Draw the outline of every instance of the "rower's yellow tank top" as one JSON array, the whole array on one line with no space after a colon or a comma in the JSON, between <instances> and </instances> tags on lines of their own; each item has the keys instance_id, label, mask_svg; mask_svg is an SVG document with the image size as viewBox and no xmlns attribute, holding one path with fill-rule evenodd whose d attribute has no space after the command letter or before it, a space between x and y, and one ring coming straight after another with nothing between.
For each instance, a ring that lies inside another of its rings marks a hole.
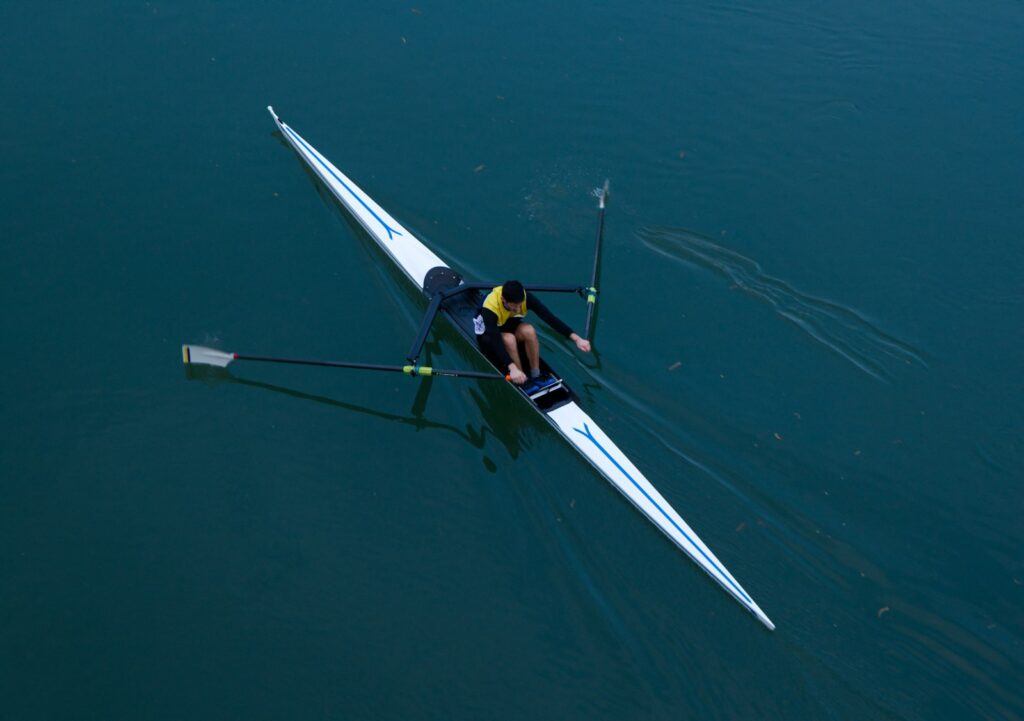
<instances>
[{"instance_id":1,"label":"rower's yellow tank top","mask_svg":"<svg viewBox=\"0 0 1024 721\"><path fill-rule=\"evenodd\" d=\"M527 313L527 299L525 297L519 314L515 314L511 311L507 310L501 300L502 286L496 286L488 295L482 303L482 307L491 311L498 317L497 326L502 327L511 317L524 317Z\"/></svg>"}]
</instances>

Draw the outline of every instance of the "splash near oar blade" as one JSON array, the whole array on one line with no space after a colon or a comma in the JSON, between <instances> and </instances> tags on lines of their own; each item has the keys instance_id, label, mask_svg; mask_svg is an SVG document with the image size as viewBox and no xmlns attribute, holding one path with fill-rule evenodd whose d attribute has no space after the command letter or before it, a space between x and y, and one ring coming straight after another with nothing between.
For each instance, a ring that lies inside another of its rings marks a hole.
<instances>
[{"instance_id":1,"label":"splash near oar blade","mask_svg":"<svg viewBox=\"0 0 1024 721\"><path fill-rule=\"evenodd\" d=\"M231 353L227 353L206 347L189 345L182 345L182 351L183 361L185 365L207 365L219 367L227 367L235 358L235 354Z\"/></svg>"}]
</instances>

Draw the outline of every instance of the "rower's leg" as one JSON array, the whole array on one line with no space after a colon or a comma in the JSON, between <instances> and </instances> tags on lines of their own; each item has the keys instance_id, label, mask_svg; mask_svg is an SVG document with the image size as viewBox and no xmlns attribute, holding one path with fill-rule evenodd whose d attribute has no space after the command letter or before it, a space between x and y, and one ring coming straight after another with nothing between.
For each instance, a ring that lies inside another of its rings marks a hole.
<instances>
[{"instance_id":1,"label":"rower's leg","mask_svg":"<svg viewBox=\"0 0 1024 721\"><path fill-rule=\"evenodd\" d=\"M535 328L530 324L526 323L522 323L516 328L515 335L519 342L523 342L530 365L531 376L536 376L539 372L540 353L539 352L539 342Z\"/></svg>"},{"instance_id":2,"label":"rower's leg","mask_svg":"<svg viewBox=\"0 0 1024 721\"><path fill-rule=\"evenodd\" d=\"M512 360L520 370L526 372L526 370L522 364L519 353L517 338L518 330L517 330L516 334L502 332L501 335L507 351Z\"/></svg>"}]
</instances>

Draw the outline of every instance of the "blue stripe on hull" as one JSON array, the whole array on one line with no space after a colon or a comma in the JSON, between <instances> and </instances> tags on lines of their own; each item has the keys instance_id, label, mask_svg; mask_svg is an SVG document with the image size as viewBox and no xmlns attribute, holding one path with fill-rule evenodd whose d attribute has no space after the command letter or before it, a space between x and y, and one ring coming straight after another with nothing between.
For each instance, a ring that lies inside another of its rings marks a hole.
<instances>
[{"instance_id":1,"label":"blue stripe on hull","mask_svg":"<svg viewBox=\"0 0 1024 721\"><path fill-rule=\"evenodd\" d=\"M754 603L749 597L705 552L676 522L619 463L601 444L591 433L588 424L584 423L584 429L573 428L573 430L591 441L605 456L662 515L700 554L704 559L717 573L719 578L726 583L748 604Z\"/></svg>"}]
</instances>

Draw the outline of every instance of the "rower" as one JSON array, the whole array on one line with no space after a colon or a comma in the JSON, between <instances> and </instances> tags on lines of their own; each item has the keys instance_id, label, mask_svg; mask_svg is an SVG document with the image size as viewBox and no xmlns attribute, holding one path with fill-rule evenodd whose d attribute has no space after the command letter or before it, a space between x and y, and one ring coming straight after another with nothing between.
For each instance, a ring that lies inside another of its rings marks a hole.
<instances>
[{"instance_id":1,"label":"rower","mask_svg":"<svg viewBox=\"0 0 1024 721\"><path fill-rule=\"evenodd\" d=\"M539 341L534 326L524 321L528 306L555 331L572 340L581 352L591 352L591 342L581 337L549 310L536 295L528 297L523 286L518 280L508 280L503 285L493 288L483 301L474 320L474 329L480 350L500 369L507 369L511 381L518 385L543 383L545 379L541 378ZM529 377L525 373L519 350L520 342L525 350L529 366Z\"/></svg>"}]
</instances>

